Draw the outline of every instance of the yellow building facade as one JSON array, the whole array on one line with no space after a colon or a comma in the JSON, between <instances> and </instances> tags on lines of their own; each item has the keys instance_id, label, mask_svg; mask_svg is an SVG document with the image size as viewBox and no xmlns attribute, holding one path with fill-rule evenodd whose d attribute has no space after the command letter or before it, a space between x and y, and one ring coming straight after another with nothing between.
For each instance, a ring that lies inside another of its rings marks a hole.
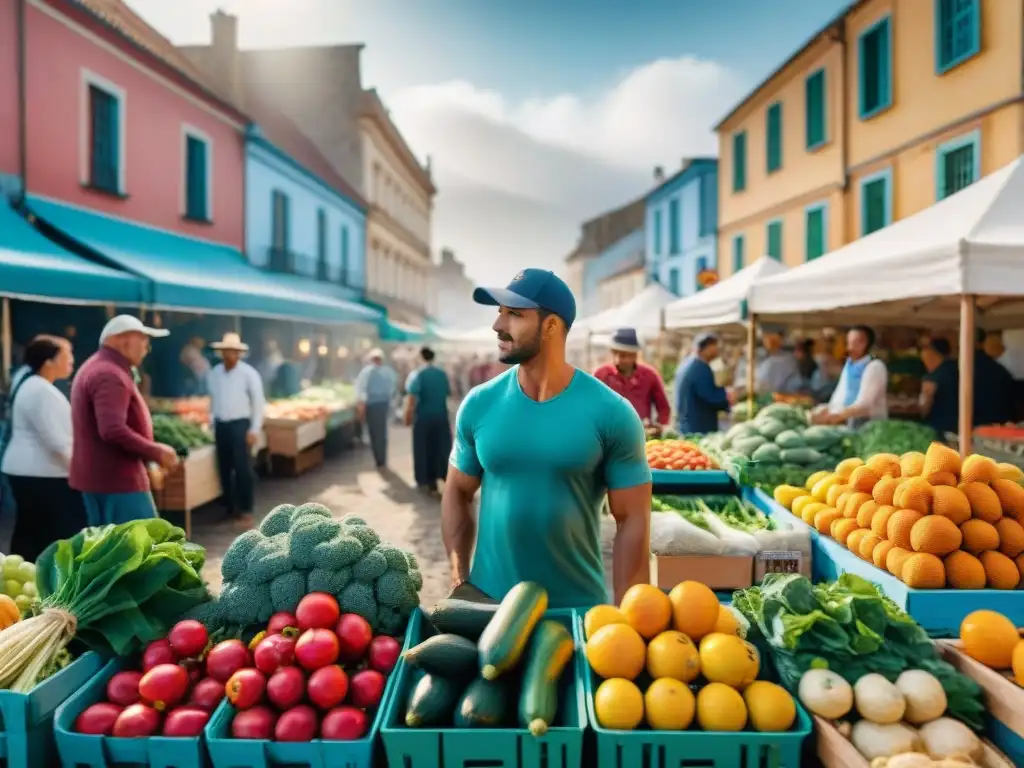
<instances>
[{"instance_id":1,"label":"yellow building facade","mask_svg":"<svg viewBox=\"0 0 1024 768\"><path fill-rule=\"evenodd\" d=\"M914 214L1024 154L1024 0L859 0L821 30L716 126L719 139L719 269L723 277L767 254L795 267L897 220Z\"/></svg>"}]
</instances>

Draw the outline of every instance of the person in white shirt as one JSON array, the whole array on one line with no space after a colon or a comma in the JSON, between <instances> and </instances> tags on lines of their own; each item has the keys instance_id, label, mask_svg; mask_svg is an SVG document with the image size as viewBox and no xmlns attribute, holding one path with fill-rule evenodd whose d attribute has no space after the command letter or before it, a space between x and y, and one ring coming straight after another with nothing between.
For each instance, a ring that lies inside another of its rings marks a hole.
<instances>
[{"instance_id":1,"label":"person in white shirt","mask_svg":"<svg viewBox=\"0 0 1024 768\"><path fill-rule=\"evenodd\" d=\"M870 327L862 325L852 326L847 335L847 359L840 375L838 383L828 404L815 410L812 414L812 421L817 424L846 424L852 427L857 427L870 420L884 420L888 418L887 400L888 372L885 363L870 354L875 342L875 333Z\"/></svg>"},{"instance_id":2,"label":"person in white shirt","mask_svg":"<svg viewBox=\"0 0 1024 768\"><path fill-rule=\"evenodd\" d=\"M264 418L265 398L262 379L256 369L240 358L250 349L236 333L226 333L221 341L210 345L222 357L222 362L215 366L208 376L208 388L210 396L210 414L214 432L219 473L222 483L225 505L240 528L251 528L254 503L254 477L252 463L252 451L258 443Z\"/></svg>"},{"instance_id":3,"label":"person in white shirt","mask_svg":"<svg viewBox=\"0 0 1024 768\"><path fill-rule=\"evenodd\" d=\"M73 441L71 407L66 397L55 387L53 382L69 378L75 365L70 342L62 337L36 337L25 349L24 358L28 373L19 379L11 395L9 436L0 465L16 504L16 516L10 549L33 562L52 541L76 535L86 524L85 509L81 494L70 487L68 481Z\"/></svg>"}]
</instances>

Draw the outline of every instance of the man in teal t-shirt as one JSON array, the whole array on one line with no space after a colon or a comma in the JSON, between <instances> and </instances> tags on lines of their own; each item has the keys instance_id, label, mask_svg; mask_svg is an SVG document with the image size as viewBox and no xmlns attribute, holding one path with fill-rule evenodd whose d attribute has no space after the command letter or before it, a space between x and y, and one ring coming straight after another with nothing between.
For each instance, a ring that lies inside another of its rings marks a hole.
<instances>
[{"instance_id":1,"label":"man in teal t-shirt","mask_svg":"<svg viewBox=\"0 0 1024 768\"><path fill-rule=\"evenodd\" d=\"M514 367L472 390L460 406L442 507L442 529L455 587L466 581L498 600L520 581L534 581L547 588L550 608L584 607L608 601L601 550L601 511L606 493L617 527L613 559L615 601L634 583L648 582L651 476L646 457L644 428L631 404L596 379L565 361L566 335L575 318L575 300L565 283L548 270L530 269L518 274L507 289L476 289L475 301L499 307L495 329L501 362ZM473 517L473 497L481 489L478 526Z\"/></svg>"},{"instance_id":2,"label":"man in teal t-shirt","mask_svg":"<svg viewBox=\"0 0 1024 768\"><path fill-rule=\"evenodd\" d=\"M420 352L423 365L409 375L406 385L407 397L405 413L405 424L412 427L413 441L414 476L418 487L434 497L438 495L437 482L445 478L447 461L452 445L452 438L448 407L450 384L447 374L434 364L435 354L429 347L423 347Z\"/></svg>"}]
</instances>

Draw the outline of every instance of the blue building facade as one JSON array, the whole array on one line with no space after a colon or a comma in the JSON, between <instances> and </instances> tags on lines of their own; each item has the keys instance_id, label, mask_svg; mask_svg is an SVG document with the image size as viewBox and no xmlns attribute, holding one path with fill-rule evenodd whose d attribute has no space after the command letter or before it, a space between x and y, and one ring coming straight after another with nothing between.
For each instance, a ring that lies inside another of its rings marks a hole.
<instances>
[{"instance_id":1,"label":"blue building facade","mask_svg":"<svg viewBox=\"0 0 1024 768\"><path fill-rule=\"evenodd\" d=\"M583 317L592 315L601 310L599 283L605 279L622 271L633 260L644 252L644 229L638 228L618 240L595 256L585 261L583 274L582 307L578 309L578 316Z\"/></svg>"},{"instance_id":2,"label":"blue building facade","mask_svg":"<svg viewBox=\"0 0 1024 768\"><path fill-rule=\"evenodd\" d=\"M252 126L247 134L245 167L246 189L246 252L252 265L271 271L298 275L329 287L331 295L358 302L363 296L366 284L366 205L358 196L345 189L338 179L323 177L332 172L317 166L319 174L281 147L284 142L274 142L257 126Z\"/></svg>"},{"instance_id":3,"label":"blue building facade","mask_svg":"<svg viewBox=\"0 0 1024 768\"><path fill-rule=\"evenodd\" d=\"M649 194L646 201L645 222L645 250L648 275L679 296L690 295L699 289L697 277L703 270L717 270L718 162L713 158L696 158L687 161L679 172L664 181Z\"/></svg>"}]
</instances>

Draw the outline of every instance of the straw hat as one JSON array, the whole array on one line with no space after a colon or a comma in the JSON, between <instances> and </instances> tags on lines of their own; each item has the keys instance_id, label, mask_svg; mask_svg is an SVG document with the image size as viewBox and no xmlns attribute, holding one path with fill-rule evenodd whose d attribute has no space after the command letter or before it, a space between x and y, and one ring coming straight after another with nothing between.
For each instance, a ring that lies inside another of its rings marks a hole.
<instances>
[{"instance_id":1,"label":"straw hat","mask_svg":"<svg viewBox=\"0 0 1024 768\"><path fill-rule=\"evenodd\" d=\"M211 348L217 351L232 350L242 352L249 352L249 346L242 342L239 334L232 332L225 333L221 341L212 343Z\"/></svg>"}]
</instances>

